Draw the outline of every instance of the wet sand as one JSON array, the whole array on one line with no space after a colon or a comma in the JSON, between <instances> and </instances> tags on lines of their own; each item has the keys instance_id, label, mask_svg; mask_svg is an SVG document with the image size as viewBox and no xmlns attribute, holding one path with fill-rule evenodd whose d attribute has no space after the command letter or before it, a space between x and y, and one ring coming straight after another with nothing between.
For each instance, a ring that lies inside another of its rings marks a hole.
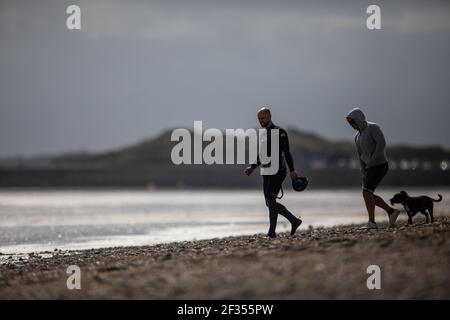
<instances>
[{"instance_id":1,"label":"wet sand","mask_svg":"<svg viewBox=\"0 0 450 320\"><path fill-rule=\"evenodd\" d=\"M438 217L434 224L424 224L417 218L418 223L412 226L405 226L405 221L400 221L397 228L388 230L386 224L380 224L377 231L360 230L356 225L311 229L299 232L293 238L281 233L276 240L266 239L262 234L257 235L165 244L150 246L110 248L70 252L56 251L52 253L10 257L0 254L0 299L108 299L112 298L127 299L450 299L450 217ZM70 265L78 265L81 269L81 290L68 290L66 268ZM365 284L369 276L366 272L369 265L378 265L381 269L381 290L369 290Z\"/></svg>"}]
</instances>

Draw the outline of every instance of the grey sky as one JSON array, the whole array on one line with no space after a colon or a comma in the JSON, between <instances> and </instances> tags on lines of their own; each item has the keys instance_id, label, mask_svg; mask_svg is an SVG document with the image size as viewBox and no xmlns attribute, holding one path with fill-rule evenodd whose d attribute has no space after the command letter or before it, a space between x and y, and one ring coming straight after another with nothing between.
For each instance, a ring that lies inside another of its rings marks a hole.
<instances>
[{"instance_id":1,"label":"grey sky","mask_svg":"<svg viewBox=\"0 0 450 320\"><path fill-rule=\"evenodd\" d=\"M449 147L450 81L450 2L446 1L219 1L121 1L117 0L63 1L0 1L0 156L45 154L81 150L95 151L115 148L153 136L167 127L193 127L193 120L203 120L205 127L228 128L249 128L257 125L255 112L262 103L272 106L275 123L284 126L294 126L332 138L352 139L353 132L344 121L346 113L352 106L361 106L370 120L381 124L389 142L416 144L441 144ZM66 6L77 3L82 9L82 31L66 30ZM371 31L366 28L366 9L369 4L380 4L382 17L382 30Z\"/></svg>"}]
</instances>

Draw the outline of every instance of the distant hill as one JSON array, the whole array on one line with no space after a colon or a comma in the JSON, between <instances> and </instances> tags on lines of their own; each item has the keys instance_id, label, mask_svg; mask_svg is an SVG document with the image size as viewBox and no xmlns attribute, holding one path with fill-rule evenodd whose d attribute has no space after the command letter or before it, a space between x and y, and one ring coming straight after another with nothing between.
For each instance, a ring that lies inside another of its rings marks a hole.
<instances>
[{"instance_id":1,"label":"distant hill","mask_svg":"<svg viewBox=\"0 0 450 320\"><path fill-rule=\"evenodd\" d=\"M102 153L94 154L68 154L53 158L51 163L58 165L71 164L86 165L115 166L145 165L159 163L167 163L170 159L171 149L175 143L170 141L171 131L167 130L153 138L147 139L141 142L120 149Z\"/></svg>"},{"instance_id":2,"label":"distant hill","mask_svg":"<svg viewBox=\"0 0 450 320\"><path fill-rule=\"evenodd\" d=\"M250 177L243 177L244 165L174 165L170 158L172 147L179 142L170 142L171 130L166 130L157 136L132 145L107 152L93 153L74 153L53 157L42 157L31 159L8 159L0 163L0 187L146 187L152 190L156 188L251 188L260 187L261 181L259 174L255 174ZM310 188L358 187L361 179L353 141L342 141L327 139L313 133L306 132L293 128L288 128L290 146L296 167L302 175L306 175L310 180ZM450 170L446 170L450 160L450 151L439 146L417 147L402 145L388 146L387 151L391 169L383 184L393 186L450 186ZM289 183L287 178L285 185Z\"/></svg>"},{"instance_id":3,"label":"distant hill","mask_svg":"<svg viewBox=\"0 0 450 320\"><path fill-rule=\"evenodd\" d=\"M172 130L166 130L157 136L123 148L106 152L94 154L79 153L75 154L68 154L52 158L50 163L57 166L71 165L80 166L109 167L145 166L155 164L166 164L170 163L170 156L172 148L177 142L171 142L170 139ZM356 159L356 155L354 141L333 140L325 138L313 133L306 132L293 128L288 128L291 151L296 159L301 163L307 166L320 161L330 165L340 162L349 162ZM433 146L419 147L403 145L392 145L387 147L388 156L390 160L399 162L406 161L427 162L435 166L439 165L442 161L450 160L450 151L440 146Z\"/></svg>"}]
</instances>

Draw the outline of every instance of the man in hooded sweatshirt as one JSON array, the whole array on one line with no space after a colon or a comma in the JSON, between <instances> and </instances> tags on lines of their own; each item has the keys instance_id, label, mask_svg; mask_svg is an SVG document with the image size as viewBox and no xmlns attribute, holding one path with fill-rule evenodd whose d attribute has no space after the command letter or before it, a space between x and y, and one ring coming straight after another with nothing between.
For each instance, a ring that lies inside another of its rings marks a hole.
<instances>
[{"instance_id":1,"label":"man in hooded sweatshirt","mask_svg":"<svg viewBox=\"0 0 450 320\"><path fill-rule=\"evenodd\" d=\"M360 108L354 108L348 114L346 118L350 126L357 131L355 141L362 174L362 180L363 196L368 213L369 219L366 229L378 229L375 220L375 205L385 210L389 217L389 226L394 228L399 211L391 207L380 197L374 193L376 189L388 171L388 163L385 150L386 142L382 130L378 124L366 121L366 117Z\"/></svg>"}]
</instances>

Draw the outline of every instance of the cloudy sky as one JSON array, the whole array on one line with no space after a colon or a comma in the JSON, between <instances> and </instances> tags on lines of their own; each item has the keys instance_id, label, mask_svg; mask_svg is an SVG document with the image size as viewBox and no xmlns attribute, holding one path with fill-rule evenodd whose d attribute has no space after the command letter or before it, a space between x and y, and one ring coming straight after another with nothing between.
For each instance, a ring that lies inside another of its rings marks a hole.
<instances>
[{"instance_id":1,"label":"cloudy sky","mask_svg":"<svg viewBox=\"0 0 450 320\"><path fill-rule=\"evenodd\" d=\"M168 127L193 127L193 120L202 120L207 128L248 128L257 126L255 112L261 104L271 105L275 123L284 126L294 126L332 138L352 139L353 132L344 121L346 113L352 106L361 106L370 120L381 124L390 143L439 144L449 147L450 84L450 2L446 1L245 1L222 0L196 1L129 1L111 0L67 1L0 0L0 156L48 154L80 150L97 151L120 147L153 136ZM382 30L368 30L366 26L366 9L371 3L381 6ZM66 6L77 3L81 8L81 30L70 31L66 27Z\"/></svg>"}]
</instances>

